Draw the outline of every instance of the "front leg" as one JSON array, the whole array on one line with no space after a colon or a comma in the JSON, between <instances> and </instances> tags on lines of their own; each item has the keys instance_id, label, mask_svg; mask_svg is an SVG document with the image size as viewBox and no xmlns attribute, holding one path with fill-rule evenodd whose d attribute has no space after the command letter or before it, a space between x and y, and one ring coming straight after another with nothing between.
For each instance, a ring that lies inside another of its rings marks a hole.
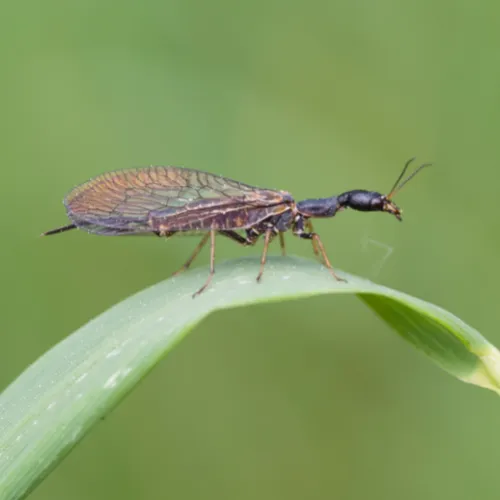
<instances>
[{"instance_id":1,"label":"front leg","mask_svg":"<svg viewBox=\"0 0 500 500\"><path fill-rule=\"evenodd\" d=\"M313 233L314 231L312 223L309 218L305 222L305 228L309 233ZM318 258L319 256L319 252L318 247L315 240L312 240L312 244L314 253Z\"/></svg>"},{"instance_id":2,"label":"front leg","mask_svg":"<svg viewBox=\"0 0 500 500\"><path fill-rule=\"evenodd\" d=\"M334 278L338 281L346 282L346 280L338 276L335 272L329 260L319 235L314 232L304 232L304 225L308 223L306 222L302 216L295 221L295 224L293 230L293 234L301 238L306 239L312 240L313 248L316 246L323 258L325 266L327 267Z\"/></svg>"}]
</instances>

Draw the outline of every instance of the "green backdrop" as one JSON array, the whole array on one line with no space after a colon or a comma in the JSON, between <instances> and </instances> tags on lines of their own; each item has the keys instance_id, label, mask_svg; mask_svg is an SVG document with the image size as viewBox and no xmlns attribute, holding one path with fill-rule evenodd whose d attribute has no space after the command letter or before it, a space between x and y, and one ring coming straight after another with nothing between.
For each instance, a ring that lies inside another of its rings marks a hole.
<instances>
[{"instance_id":1,"label":"green backdrop","mask_svg":"<svg viewBox=\"0 0 500 500\"><path fill-rule=\"evenodd\" d=\"M40 240L38 233L67 222L61 200L69 188L103 171L150 164L171 164L206 170L260 186L288 190L298 199L329 196L354 187L388 191L409 156L436 164L406 187L396 200L405 211L403 225L386 215L348 212L316 224L334 265L449 308L500 346L500 335L496 329L499 238L496 197L499 184L500 82L499 2L430 1L252 1L49 1L12 3L1 9L1 194L2 218L0 384L2 388L48 348L107 307L174 272L197 242L193 239L101 238L75 232ZM328 296L290 303L262 305L213 315L181 343L122 404L84 439L53 474L32 494L32 499L332 499L498 499L499 405L494 394L458 383L397 338L380 320L353 298ZM260 252L219 241L218 259ZM310 244L287 237L290 252L311 256ZM206 251L197 265L209 262Z\"/></svg>"}]
</instances>

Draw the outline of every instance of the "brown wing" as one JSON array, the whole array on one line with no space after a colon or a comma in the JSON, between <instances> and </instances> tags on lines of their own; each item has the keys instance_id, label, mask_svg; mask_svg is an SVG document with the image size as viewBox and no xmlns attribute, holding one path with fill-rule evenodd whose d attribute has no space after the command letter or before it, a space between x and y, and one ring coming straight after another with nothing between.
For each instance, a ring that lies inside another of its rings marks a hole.
<instances>
[{"instance_id":1,"label":"brown wing","mask_svg":"<svg viewBox=\"0 0 500 500\"><path fill-rule=\"evenodd\" d=\"M69 218L79 227L92 233L112 235L117 234L136 234L154 231L153 220L161 220L164 227L175 221L185 221L187 225L186 229L206 229L205 223L201 227L193 226L192 221L198 218L203 219L208 213L219 214L220 229L233 229L223 224L233 224L229 220L223 221L221 215L224 210L234 214L235 210L247 209L252 211L274 207L292 200L288 193L265 189L261 189L226 178L186 168L156 166L118 171L102 174L75 188L68 194L64 201ZM177 230L184 230L183 224L176 224Z\"/></svg>"}]
</instances>

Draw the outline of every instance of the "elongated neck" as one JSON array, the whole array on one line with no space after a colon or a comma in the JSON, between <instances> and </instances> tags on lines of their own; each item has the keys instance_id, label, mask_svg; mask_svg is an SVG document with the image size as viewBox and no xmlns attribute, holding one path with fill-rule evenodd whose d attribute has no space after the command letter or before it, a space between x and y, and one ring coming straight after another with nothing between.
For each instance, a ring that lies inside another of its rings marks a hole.
<instances>
[{"instance_id":1,"label":"elongated neck","mask_svg":"<svg viewBox=\"0 0 500 500\"><path fill-rule=\"evenodd\" d=\"M298 202L296 206L299 213L306 217L333 217L337 211L339 207L338 198L335 196L329 198L315 199L308 199Z\"/></svg>"}]
</instances>

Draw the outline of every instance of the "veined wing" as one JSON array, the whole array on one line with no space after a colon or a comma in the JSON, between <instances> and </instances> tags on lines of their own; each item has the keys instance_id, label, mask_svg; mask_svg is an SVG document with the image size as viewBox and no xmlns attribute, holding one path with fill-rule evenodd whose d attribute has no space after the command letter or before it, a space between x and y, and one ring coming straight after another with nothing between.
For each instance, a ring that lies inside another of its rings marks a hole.
<instances>
[{"instance_id":1,"label":"veined wing","mask_svg":"<svg viewBox=\"0 0 500 500\"><path fill-rule=\"evenodd\" d=\"M190 211L198 212L204 209L216 210L237 205L255 208L272 206L283 203L284 193L277 191L258 188L223 177L195 170L176 167L153 166L149 167L123 170L102 174L75 188L67 195L64 201L69 218L78 226L87 231L100 234L129 234L149 232L153 230L150 224L150 215L153 211L169 218Z\"/></svg>"}]
</instances>

